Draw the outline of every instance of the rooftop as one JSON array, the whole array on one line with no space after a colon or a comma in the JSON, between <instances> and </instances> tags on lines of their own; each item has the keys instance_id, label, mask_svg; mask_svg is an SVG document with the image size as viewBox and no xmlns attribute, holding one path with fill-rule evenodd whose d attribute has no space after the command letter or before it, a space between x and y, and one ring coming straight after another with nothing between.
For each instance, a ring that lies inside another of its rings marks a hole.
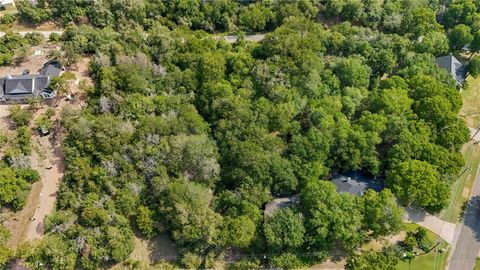
<instances>
[{"instance_id":1,"label":"rooftop","mask_svg":"<svg viewBox=\"0 0 480 270\"><path fill-rule=\"evenodd\" d=\"M467 71L465 66L457 59L452 55L444 55L446 56L438 57L434 60L440 68L446 69L448 73L450 73L453 78L456 82L457 86L462 86L462 85L465 80L466 75Z\"/></svg>"},{"instance_id":2,"label":"rooftop","mask_svg":"<svg viewBox=\"0 0 480 270\"><path fill-rule=\"evenodd\" d=\"M31 74L23 75L9 75L0 79L0 97L4 100L14 99L19 100L24 100L35 96L40 96L44 98L52 98L56 95L50 89L50 83L52 78L60 75L63 70L62 65L56 61L49 61L43 65L40 71L40 74L30 75Z\"/></svg>"},{"instance_id":3,"label":"rooftop","mask_svg":"<svg viewBox=\"0 0 480 270\"><path fill-rule=\"evenodd\" d=\"M352 195L362 195L366 190L371 189L380 192L384 187L383 181L374 179L368 177L364 174L360 172L349 172L345 173L339 174L334 174L332 178L332 182L336 185L336 189L338 193L348 193Z\"/></svg>"}]
</instances>

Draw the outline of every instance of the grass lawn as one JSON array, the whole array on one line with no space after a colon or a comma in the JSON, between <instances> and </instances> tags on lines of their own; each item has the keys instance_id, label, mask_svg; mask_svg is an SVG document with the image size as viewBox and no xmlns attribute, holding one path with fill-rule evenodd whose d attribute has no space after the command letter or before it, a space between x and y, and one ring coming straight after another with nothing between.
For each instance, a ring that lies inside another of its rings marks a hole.
<instances>
[{"instance_id":1,"label":"grass lawn","mask_svg":"<svg viewBox=\"0 0 480 270\"><path fill-rule=\"evenodd\" d=\"M473 270L480 270L480 258L477 258L476 261L476 263Z\"/></svg>"},{"instance_id":2,"label":"grass lawn","mask_svg":"<svg viewBox=\"0 0 480 270\"><path fill-rule=\"evenodd\" d=\"M468 170L461 175L453 184L451 187L451 195L448 207L443 211L441 212L440 217L448 222L457 223L459 220L462 212L462 208L465 202L468 201L472 187L475 181L476 176L478 167L480 162L480 152L479 145L472 142L467 142L463 147L461 151L466 163Z\"/></svg>"},{"instance_id":3,"label":"grass lawn","mask_svg":"<svg viewBox=\"0 0 480 270\"><path fill-rule=\"evenodd\" d=\"M430 253L418 256L409 263L409 262L400 261L396 268L399 270L425 270L423 269L441 270L445 269L448 256L449 248L448 244L442 240L441 244L437 248L438 250L444 248L448 251L444 253L442 253L431 251ZM438 239L437 235L427 229L427 238L432 244ZM417 229L420 225L412 224L405 224L406 231L412 231Z\"/></svg>"},{"instance_id":4,"label":"grass lawn","mask_svg":"<svg viewBox=\"0 0 480 270\"><path fill-rule=\"evenodd\" d=\"M454 183L451 188L451 195L449 205L440 215L441 218L447 221L455 223L459 221L464 203L468 200L472 187L475 181L477 170L480 160L480 148L472 142L468 142L463 147L461 151L466 163L468 170L459 177ZM474 128L478 127L480 123L480 78L476 79L469 77L467 79L467 85L462 92L463 105L460 111L459 116L464 119L469 127Z\"/></svg>"},{"instance_id":5,"label":"grass lawn","mask_svg":"<svg viewBox=\"0 0 480 270\"><path fill-rule=\"evenodd\" d=\"M464 118L468 126L474 128L478 127L480 123L480 77L475 79L471 77L467 77L467 87L463 90L461 94L463 99L463 105L460 111L459 115Z\"/></svg>"}]
</instances>

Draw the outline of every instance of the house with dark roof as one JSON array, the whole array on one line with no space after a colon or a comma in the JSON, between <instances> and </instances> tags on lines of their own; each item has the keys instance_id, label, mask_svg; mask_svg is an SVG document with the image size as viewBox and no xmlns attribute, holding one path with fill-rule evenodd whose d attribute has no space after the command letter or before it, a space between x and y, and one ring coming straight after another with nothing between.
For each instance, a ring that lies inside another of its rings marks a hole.
<instances>
[{"instance_id":1,"label":"house with dark roof","mask_svg":"<svg viewBox=\"0 0 480 270\"><path fill-rule=\"evenodd\" d=\"M355 172L337 173L332 175L332 182L335 184L337 193L348 193L352 195L356 195L361 196L369 189L375 190L375 191L379 192L384 189L384 184L382 180L374 179L368 177L364 174L360 172L356 171Z\"/></svg>"},{"instance_id":2,"label":"house with dark roof","mask_svg":"<svg viewBox=\"0 0 480 270\"><path fill-rule=\"evenodd\" d=\"M467 72L467 68L457 59L452 55L445 55L447 56L437 57L435 60L436 64L441 68L445 69L452 77L455 80L457 87L462 87L463 84L465 80Z\"/></svg>"},{"instance_id":3,"label":"house with dark roof","mask_svg":"<svg viewBox=\"0 0 480 270\"><path fill-rule=\"evenodd\" d=\"M53 99L57 94L56 90L50 88L50 84L52 79L61 75L64 69L60 63L56 61L49 61L41 68L39 74L32 75L28 74L22 75L8 75L0 79L0 101L25 101L34 97L39 97L45 99Z\"/></svg>"}]
</instances>

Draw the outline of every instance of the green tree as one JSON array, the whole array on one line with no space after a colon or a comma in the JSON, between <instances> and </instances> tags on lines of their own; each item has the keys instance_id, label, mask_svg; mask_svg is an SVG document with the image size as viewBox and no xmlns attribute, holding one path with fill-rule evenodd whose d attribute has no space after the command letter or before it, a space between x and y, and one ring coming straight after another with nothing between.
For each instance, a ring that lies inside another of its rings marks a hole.
<instances>
[{"instance_id":1,"label":"green tree","mask_svg":"<svg viewBox=\"0 0 480 270\"><path fill-rule=\"evenodd\" d=\"M416 50L420 53L429 53L435 56L440 56L445 54L449 49L449 40L447 36L441 31L433 31L429 32L416 42Z\"/></svg>"},{"instance_id":2,"label":"green tree","mask_svg":"<svg viewBox=\"0 0 480 270\"><path fill-rule=\"evenodd\" d=\"M274 15L271 9L260 2L255 3L251 4L246 8L242 9L242 11L239 15L239 20L240 24L245 30L256 31L261 31L266 30L267 26L273 19Z\"/></svg>"},{"instance_id":3,"label":"green tree","mask_svg":"<svg viewBox=\"0 0 480 270\"><path fill-rule=\"evenodd\" d=\"M2 167L0 170L0 202L4 204L10 205L14 207L14 209L18 210L22 208L25 202L30 186L24 179L18 177L12 169L8 167Z\"/></svg>"},{"instance_id":4,"label":"green tree","mask_svg":"<svg viewBox=\"0 0 480 270\"><path fill-rule=\"evenodd\" d=\"M271 264L281 269L297 269L301 268L304 264L297 254L288 252L284 252L283 254L277 255L270 259Z\"/></svg>"},{"instance_id":5,"label":"green tree","mask_svg":"<svg viewBox=\"0 0 480 270\"><path fill-rule=\"evenodd\" d=\"M437 212L441 210L447 205L449 194L449 187L441 180L439 175L435 168L427 162L416 160L407 160L394 167L389 173L387 177L387 185L403 204L408 205L417 204L430 212Z\"/></svg>"},{"instance_id":6,"label":"green tree","mask_svg":"<svg viewBox=\"0 0 480 270\"><path fill-rule=\"evenodd\" d=\"M9 263L12 258L14 254L12 250L8 247L7 248L7 243L11 235L10 231L4 226L0 224L0 267L5 267Z\"/></svg>"},{"instance_id":7,"label":"green tree","mask_svg":"<svg viewBox=\"0 0 480 270\"><path fill-rule=\"evenodd\" d=\"M415 8L407 10L404 18L402 21L403 26L402 27L404 32L408 33L412 33L415 37L419 37L433 31L441 30L441 25L437 23L435 10L428 8L421 7L423 8Z\"/></svg>"},{"instance_id":8,"label":"green tree","mask_svg":"<svg viewBox=\"0 0 480 270\"><path fill-rule=\"evenodd\" d=\"M57 90L58 94L60 95L64 95L71 94L71 87L73 82L77 79L74 73L70 72L64 72L61 76L57 77L55 77L51 80L50 87L53 89Z\"/></svg>"},{"instance_id":9,"label":"green tree","mask_svg":"<svg viewBox=\"0 0 480 270\"><path fill-rule=\"evenodd\" d=\"M402 209L398 207L395 197L390 190L386 189L378 193L372 190L368 190L363 196L364 210L364 220L363 222L367 230L371 230L375 236L393 234L397 233L401 230L403 213Z\"/></svg>"},{"instance_id":10,"label":"green tree","mask_svg":"<svg viewBox=\"0 0 480 270\"><path fill-rule=\"evenodd\" d=\"M148 237L150 237L154 236L155 232L154 230L153 211L152 211L147 207L142 205L138 207L138 211L136 215L136 222L138 227L142 233Z\"/></svg>"},{"instance_id":11,"label":"green tree","mask_svg":"<svg viewBox=\"0 0 480 270\"><path fill-rule=\"evenodd\" d=\"M283 251L292 250L299 247L303 244L305 231L302 218L290 208L283 208L275 211L272 216L267 218L264 227L264 231L268 247L273 250Z\"/></svg>"},{"instance_id":12,"label":"green tree","mask_svg":"<svg viewBox=\"0 0 480 270\"><path fill-rule=\"evenodd\" d=\"M353 256L347 260L346 269L351 270L394 270L399 261L398 257L393 250L389 249L384 250L380 252L369 251L367 252L362 252L361 254Z\"/></svg>"},{"instance_id":13,"label":"green tree","mask_svg":"<svg viewBox=\"0 0 480 270\"><path fill-rule=\"evenodd\" d=\"M344 87L348 86L357 87L368 87L370 78L371 69L367 66L363 64L361 59L355 58L350 58L346 59L342 59L335 65L334 70L336 76L337 76Z\"/></svg>"},{"instance_id":14,"label":"green tree","mask_svg":"<svg viewBox=\"0 0 480 270\"><path fill-rule=\"evenodd\" d=\"M9 108L10 114L10 118L15 125L18 126L23 126L28 125L30 121L32 118L33 113L27 108L22 108L22 107L18 105L14 105Z\"/></svg>"},{"instance_id":15,"label":"green tree","mask_svg":"<svg viewBox=\"0 0 480 270\"><path fill-rule=\"evenodd\" d=\"M445 16L445 22L448 27L452 28L457 25L462 24L471 25L475 16L477 9L473 0L453 0L448 6Z\"/></svg>"},{"instance_id":16,"label":"green tree","mask_svg":"<svg viewBox=\"0 0 480 270\"><path fill-rule=\"evenodd\" d=\"M352 250L362 242L365 235L362 229L362 214L355 198L347 194L337 194L335 184L326 181L310 180L302 192L301 197L302 208L305 215L306 225L306 232L309 245L316 250L329 250L335 242L347 250Z\"/></svg>"},{"instance_id":17,"label":"green tree","mask_svg":"<svg viewBox=\"0 0 480 270\"><path fill-rule=\"evenodd\" d=\"M468 44L473 41L474 37L470 32L470 27L466 25L462 24L460 24L451 29L448 34L450 46L452 50L453 51L457 51L461 49L464 46Z\"/></svg>"},{"instance_id":18,"label":"green tree","mask_svg":"<svg viewBox=\"0 0 480 270\"><path fill-rule=\"evenodd\" d=\"M242 248L248 248L252 242L254 238L256 231L256 225L253 220L249 217L245 215L243 215L236 217L225 217L223 227L221 233L221 237L227 246Z\"/></svg>"},{"instance_id":19,"label":"green tree","mask_svg":"<svg viewBox=\"0 0 480 270\"><path fill-rule=\"evenodd\" d=\"M172 235L178 244L186 246L192 249L207 247L215 242L218 234L218 227L221 221L221 216L214 212L210 207L212 196L211 191L199 184L191 182L174 181L168 185L164 195L160 199L160 212L164 217L172 231Z\"/></svg>"},{"instance_id":20,"label":"green tree","mask_svg":"<svg viewBox=\"0 0 480 270\"><path fill-rule=\"evenodd\" d=\"M470 59L470 61L468 65L468 72L472 77L477 78L480 73L480 56L474 56L474 57Z\"/></svg>"},{"instance_id":21,"label":"green tree","mask_svg":"<svg viewBox=\"0 0 480 270\"><path fill-rule=\"evenodd\" d=\"M58 235L47 235L29 252L27 253L26 260L28 264L37 267L41 264L52 269L59 269L72 270L75 268L77 253L73 246L71 242L67 241Z\"/></svg>"},{"instance_id":22,"label":"green tree","mask_svg":"<svg viewBox=\"0 0 480 270\"><path fill-rule=\"evenodd\" d=\"M46 21L50 20L52 17L52 13L51 9L43 5L36 6L31 3L30 1L26 0L15 1L15 5L20 14L20 17L24 20L31 22L35 24L39 24ZM40 2L43 3L43 1Z\"/></svg>"}]
</instances>

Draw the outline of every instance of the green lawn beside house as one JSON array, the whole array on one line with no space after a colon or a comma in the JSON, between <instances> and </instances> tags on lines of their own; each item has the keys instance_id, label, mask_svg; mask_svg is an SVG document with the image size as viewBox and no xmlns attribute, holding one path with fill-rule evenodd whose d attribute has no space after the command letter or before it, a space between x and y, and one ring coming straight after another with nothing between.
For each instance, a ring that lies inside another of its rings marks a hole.
<instances>
[{"instance_id":1,"label":"green lawn beside house","mask_svg":"<svg viewBox=\"0 0 480 270\"><path fill-rule=\"evenodd\" d=\"M451 195L448 207L440 213L440 217L444 220L454 223L459 222L462 214L464 205L468 201L471 190L475 181L478 168L480 161L480 149L474 141L470 141L464 145L461 151L466 163L465 167L466 171L458 177L451 187ZM466 85L461 93L463 100L463 105L458 116L464 119L470 128L477 128L480 124L480 77L476 79L468 76ZM463 172L462 170L459 174Z\"/></svg>"}]
</instances>

